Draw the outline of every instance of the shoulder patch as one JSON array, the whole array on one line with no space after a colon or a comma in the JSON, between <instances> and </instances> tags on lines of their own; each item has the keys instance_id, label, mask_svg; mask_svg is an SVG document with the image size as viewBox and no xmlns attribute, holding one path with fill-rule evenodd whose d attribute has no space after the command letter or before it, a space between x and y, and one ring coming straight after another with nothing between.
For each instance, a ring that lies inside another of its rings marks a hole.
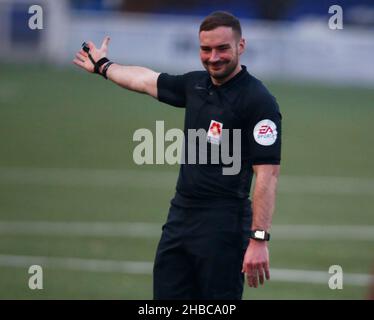
<instances>
[{"instance_id":1,"label":"shoulder patch","mask_svg":"<svg viewBox=\"0 0 374 320\"><path fill-rule=\"evenodd\" d=\"M269 146L274 144L277 138L277 128L276 124L272 121L268 119L264 119L264 120L259 121L256 125L253 131L253 135L256 142L261 145L265 146Z\"/></svg>"}]
</instances>

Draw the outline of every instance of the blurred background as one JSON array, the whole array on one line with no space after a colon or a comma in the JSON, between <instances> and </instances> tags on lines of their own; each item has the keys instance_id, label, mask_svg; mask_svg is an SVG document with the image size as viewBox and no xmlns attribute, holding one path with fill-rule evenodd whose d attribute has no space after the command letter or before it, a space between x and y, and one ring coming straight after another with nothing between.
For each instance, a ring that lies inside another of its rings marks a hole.
<instances>
[{"instance_id":1,"label":"blurred background","mask_svg":"<svg viewBox=\"0 0 374 320\"><path fill-rule=\"evenodd\" d=\"M202 69L199 59L198 27L204 16L216 10L227 10L240 18L248 47L241 60L253 75L260 78L277 98L283 115L283 132L282 169L270 244L272 280L259 289L245 288L244 299L369 299L371 274L374 269L374 140L371 127L374 120L374 4L371 0L326 1L284 0L185 1L169 0L64 0L56 1L0 0L0 299L152 299L152 267L156 248L175 188L178 165L136 165L133 160L133 132L140 128L148 128L155 134L155 120L164 120L166 129L183 128L184 111L160 103L149 97L124 90L96 75L88 74L71 64L83 41L91 40L99 46L105 35L110 35L109 58L119 63L146 66L160 72L179 73ZM43 267L43 290L30 290L28 269L33 263ZM331 290L328 285L331 265L339 265L344 270L343 289ZM36 4L43 8L43 30L29 29L30 6ZM340 5L343 10L343 29L329 29L330 5Z\"/></svg>"}]
</instances>

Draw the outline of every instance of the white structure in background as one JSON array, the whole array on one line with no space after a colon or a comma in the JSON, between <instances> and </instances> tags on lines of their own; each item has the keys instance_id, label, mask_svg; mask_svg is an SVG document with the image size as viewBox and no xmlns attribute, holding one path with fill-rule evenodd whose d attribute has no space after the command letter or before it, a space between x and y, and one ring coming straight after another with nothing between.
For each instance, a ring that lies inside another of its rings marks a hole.
<instances>
[{"instance_id":1,"label":"white structure in background","mask_svg":"<svg viewBox=\"0 0 374 320\"><path fill-rule=\"evenodd\" d=\"M202 68L198 56L198 28L201 21L200 18L162 15L131 15L119 13L76 12L69 10L68 1L38 1L44 8L44 30L26 30L28 24L18 25L24 21L17 17L22 16L21 12L25 6L34 4L32 0L0 0L0 57L4 60L42 60L62 64L69 64L83 41L91 40L100 45L104 35L110 35L109 58L120 63L147 66L157 70L173 73L179 73ZM306 20L295 23L266 23L258 21L242 20L243 34L247 41L247 49L242 58L242 63L247 65L252 73L261 77L286 80L311 80L336 83L351 83L357 85L374 85L374 60L372 56L374 49L374 30L345 26L343 30L331 30L328 26L329 15L327 11L325 20ZM24 35L29 35L30 41L23 39Z\"/></svg>"},{"instance_id":2,"label":"white structure in background","mask_svg":"<svg viewBox=\"0 0 374 320\"><path fill-rule=\"evenodd\" d=\"M25 62L47 60L48 62L57 61L66 61L66 45L69 41L71 29L70 26L70 17L68 1L64 0L55 1L45 0L0 0L0 57L5 61ZM29 8L36 4L43 8L43 29L37 29L33 30L29 28L29 18L33 15L29 13Z\"/></svg>"}]
</instances>

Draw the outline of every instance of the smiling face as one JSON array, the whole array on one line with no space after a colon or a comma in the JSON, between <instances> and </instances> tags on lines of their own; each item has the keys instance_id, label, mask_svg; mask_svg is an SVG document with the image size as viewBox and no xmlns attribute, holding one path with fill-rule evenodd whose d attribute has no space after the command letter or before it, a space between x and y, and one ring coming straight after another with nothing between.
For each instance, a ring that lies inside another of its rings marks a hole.
<instances>
[{"instance_id":1,"label":"smiling face","mask_svg":"<svg viewBox=\"0 0 374 320\"><path fill-rule=\"evenodd\" d=\"M227 81L237 74L241 69L239 61L239 57L244 51L245 41L239 35L235 33L231 27L221 26L212 30L206 31L201 31L199 36L200 42L200 56L202 64L210 75L214 84L219 85Z\"/></svg>"}]
</instances>

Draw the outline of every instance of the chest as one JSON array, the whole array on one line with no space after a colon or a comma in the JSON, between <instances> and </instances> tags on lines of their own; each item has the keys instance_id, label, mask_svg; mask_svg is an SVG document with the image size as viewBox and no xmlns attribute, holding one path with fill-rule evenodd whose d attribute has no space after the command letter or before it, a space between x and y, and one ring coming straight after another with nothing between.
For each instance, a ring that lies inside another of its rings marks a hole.
<instances>
[{"instance_id":1,"label":"chest","mask_svg":"<svg viewBox=\"0 0 374 320\"><path fill-rule=\"evenodd\" d=\"M205 129L207 132L214 122L218 123L222 129L242 129L243 125L243 120L240 114L238 106L234 104L226 97L221 92L213 90L209 91L207 91L196 95L187 99L185 122L185 129Z\"/></svg>"}]
</instances>

